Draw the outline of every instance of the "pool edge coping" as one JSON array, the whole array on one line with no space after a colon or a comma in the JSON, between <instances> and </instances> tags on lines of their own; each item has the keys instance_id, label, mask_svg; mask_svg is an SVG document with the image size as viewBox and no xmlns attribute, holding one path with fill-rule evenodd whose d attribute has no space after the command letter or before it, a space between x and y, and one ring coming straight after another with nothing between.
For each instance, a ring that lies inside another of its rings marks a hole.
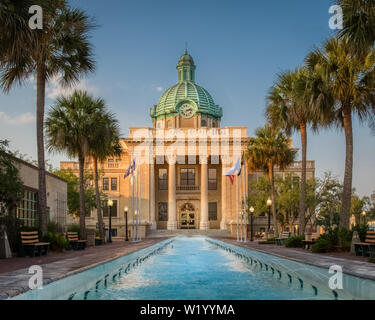
<instances>
[{"instance_id":1,"label":"pool edge coping","mask_svg":"<svg viewBox=\"0 0 375 320\"><path fill-rule=\"evenodd\" d=\"M48 285L53 282L61 280L68 277L85 271L110 262L128 255L136 252L150 247L168 239L160 238L161 240L148 246L142 248L113 258L109 258L96 263L91 264L68 272L62 275L51 278L47 278L43 280L43 286ZM27 285L23 287L15 287L10 290L12 291L6 291L0 292L0 301L4 300L8 300L17 296L25 293L31 290ZM13 272L25 269L24 268L12 271ZM62 261L58 260L50 263ZM72 258L66 259L68 260ZM46 265L48 264L43 264Z\"/></svg>"},{"instance_id":2,"label":"pool edge coping","mask_svg":"<svg viewBox=\"0 0 375 320\"><path fill-rule=\"evenodd\" d=\"M223 240L223 238L212 238L214 239L227 243L251 250L252 250L266 254L268 254L276 257L294 261L295 262L301 263L320 268L325 268L324 266L318 265L311 262L307 262L299 259L282 255L281 254L271 253L267 251L256 248L251 248L247 246L244 246L240 244L234 244L230 242L224 241ZM360 274L353 272L349 271L349 272L346 271L342 273L352 276L360 278L367 280L370 280L375 282L375 276L369 276L365 274ZM327 256L330 258L334 259L336 257ZM344 258L340 258L338 259L342 259L346 260ZM374 263L374 267L375 269L375 265ZM224 239L227 240L229 239Z\"/></svg>"}]
</instances>

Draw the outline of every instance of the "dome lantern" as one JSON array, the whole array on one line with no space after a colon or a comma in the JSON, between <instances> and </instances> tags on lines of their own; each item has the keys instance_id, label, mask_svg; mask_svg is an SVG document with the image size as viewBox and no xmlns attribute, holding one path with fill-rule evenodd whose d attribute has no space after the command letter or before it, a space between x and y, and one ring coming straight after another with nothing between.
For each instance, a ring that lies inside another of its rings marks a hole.
<instances>
[{"instance_id":1,"label":"dome lantern","mask_svg":"<svg viewBox=\"0 0 375 320\"><path fill-rule=\"evenodd\" d=\"M187 81L195 82L195 69L196 67L193 59L185 48L185 52L180 58L176 68L178 71L178 82Z\"/></svg>"}]
</instances>

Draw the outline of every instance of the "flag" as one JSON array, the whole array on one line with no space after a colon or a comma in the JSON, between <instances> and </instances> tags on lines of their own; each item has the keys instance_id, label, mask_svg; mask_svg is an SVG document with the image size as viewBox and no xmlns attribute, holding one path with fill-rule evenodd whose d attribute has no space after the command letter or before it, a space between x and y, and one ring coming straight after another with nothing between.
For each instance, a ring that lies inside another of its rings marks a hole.
<instances>
[{"instance_id":1,"label":"flag","mask_svg":"<svg viewBox=\"0 0 375 320\"><path fill-rule=\"evenodd\" d=\"M240 156L234 165L233 165L225 175L226 176L228 176L232 184L233 184L234 178L235 175L239 176L241 173L242 165L241 158Z\"/></svg>"},{"instance_id":2,"label":"flag","mask_svg":"<svg viewBox=\"0 0 375 320\"><path fill-rule=\"evenodd\" d=\"M133 175L135 170L136 164L135 165L135 160L134 157L129 167L125 173L124 175L124 179L126 179L129 175Z\"/></svg>"}]
</instances>

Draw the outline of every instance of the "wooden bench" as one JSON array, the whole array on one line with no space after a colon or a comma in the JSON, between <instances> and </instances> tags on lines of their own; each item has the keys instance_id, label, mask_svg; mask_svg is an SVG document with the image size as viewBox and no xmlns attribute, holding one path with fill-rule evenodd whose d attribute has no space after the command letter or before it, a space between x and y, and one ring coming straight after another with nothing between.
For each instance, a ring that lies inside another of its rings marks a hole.
<instances>
[{"instance_id":1,"label":"wooden bench","mask_svg":"<svg viewBox=\"0 0 375 320\"><path fill-rule=\"evenodd\" d=\"M290 232L285 231L281 233L280 237L275 239L277 245L284 245L286 238L287 240L290 236Z\"/></svg>"},{"instance_id":2,"label":"wooden bench","mask_svg":"<svg viewBox=\"0 0 375 320\"><path fill-rule=\"evenodd\" d=\"M78 232L67 232L67 239L69 243L69 244L73 250L84 250L86 246L86 240L80 240L78 236Z\"/></svg>"},{"instance_id":3,"label":"wooden bench","mask_svg":"<svg viewBox=\"0 0 375 320\"><path fill-rule=\"evenodd\" d=\"M316 241L320 236L320 233L312 233L311 235L311 239L307 239L308 235L306 233L305 236L305 240L301 241L304 243L304 248L308 250L311 248L311 247Z\"/></svg>"},{"instance_id":4,"label":"wooden bench","mask_svg":"<svg viewBox=\"0 0 375 320\"><path fill-rule=\"evenodd\" d=\"M49 243L45 242L39 242L38 233L38 231L31 231L29 232L21 232L21 246L20 255L22 256L29 255L30 257L34 257L37 255L45 255L48 253L49 247Z\"/></svg>"},{"instance_id":5,"label":"wooden bench","mask_svg":"<svg viewBox=\"0 0 375 320\"><path fill-rule=\"evenodd\" d=\"M366 237L365 242L354 243L356 256L375 256L375 231L368 231L366 235Z\"/></svg>"}]
</instances>

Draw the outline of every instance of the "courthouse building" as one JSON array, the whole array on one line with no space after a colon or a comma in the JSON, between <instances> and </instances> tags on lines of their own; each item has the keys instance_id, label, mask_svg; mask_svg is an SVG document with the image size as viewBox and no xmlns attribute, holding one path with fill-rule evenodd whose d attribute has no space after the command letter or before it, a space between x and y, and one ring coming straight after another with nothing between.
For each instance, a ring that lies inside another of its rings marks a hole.
<instances>
[{"instance_id":1,"label":"courthouse building","mask_svg":"<svg viewBox=\"0 0 375 320\"><path fill-rule=\"evenodd\" d=\"M140 185L140 200L139 213L142 236L146 235L149 230L162 229L176 230L181 229L228 229L235 235L237 216L240 210L240 179L236 177L233 184L225 174L246 149L248 144L247 128L235 126L221 127L223 109L214 100L208 91L196 83L195 74L196 65L186 50L177 63L177 83L165 91L156 105L150 108L152 127L130 127L129 137L122 139L123 152L121 157L108 159L101 166L102 176L100 180L100 188L113 201L112 214L112 236L125 236L125 221L124 208L129 207L128 223L130 233L136 208L132 203L132 186L130 177L124 178L124 174L135 157L138 180ZM61 162L61 169L73 169L78 175L78 162ZM94 227L98 224L95 210L86 220L87 227ZM314 162L310 160L307 178L314 177ZM300 173L300 163L296 163L288 171ZM108 227L108 209L104 208L103 213L106 227ZM248 180L254 179L263 173L249 173ZM87 163L87 169L92 170L92 163Z\"/></svg>"}]
</instances>

